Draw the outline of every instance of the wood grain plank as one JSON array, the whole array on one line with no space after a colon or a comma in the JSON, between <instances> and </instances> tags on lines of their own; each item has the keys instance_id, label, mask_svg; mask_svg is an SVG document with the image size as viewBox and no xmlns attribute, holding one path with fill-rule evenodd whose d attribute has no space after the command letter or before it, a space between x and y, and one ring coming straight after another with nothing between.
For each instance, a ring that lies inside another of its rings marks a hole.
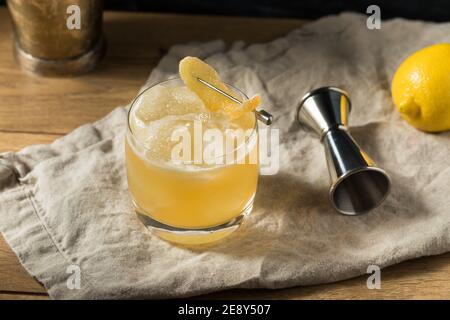
<instances>
[{"instance_id":1,"label":"wood grain plank","mask_svg":"<svg viewBox=\"0 0 450 320\"><path fill-rule=\"evenodd\" d=\"M47 300L49 299L48 295L44 294L36 294L16 293L18 294L10 293L1 293L0 291L0 300Z\"/></svg>"},{"instance_id":2,"label":"wood grain plank","mask_svg":"<svg viewBox=\"0 0 450 320\"><path fill-rule=\"evenodd\" d=\"M156 14L142 14L111 12L105 12L104 30L108 41L108 50L105 58L94 72L75 78L53 79L36 77L21 72L15 63L12 54L12 30L6 10L1 8L0 16L0 88L0 130L48 133L66 133L84 123L93 121L105 115L115 107L129 103L135 95L163 54L171 45L195 40L203 41L221 38L227 41L242 40L256 42L269 40L282 35L305 23L299 20L257 19Z\"/></svg>"},{"instance_id":3,"label":"wood grain plank","mask_svg":"<svg viewBox=\"0 0 450 320\"><path fill-rule=\"evenodd\" d=\"M334 283L303 287L299 287L277 290L232 290L220 292L198 297L200 299L446 299L450 299L450 252L446 254L416 259L408 261L383 269L381 273L381 289L368 289L366 283L368 275Z\"/></svg>"},{"instance_id":4,"label":"wood grain plank","mask_svg":"<svg viewBox=\"0 0 450 320\"><path fill-rule=\"evenodd\" d=\"M19 292L46 293L45 289L33 278L27 272L20 263L17 257L5 241L2 235L0 233L0 292L12 291Z\"/></svg>"},{"instance_id":5,"label":"wood grain plank","mask_svg":"<svg viewBox=\"0 0 450 320\"><path fill-rule=\"evenodd\" d=\"M50 134L35 134L16 132L0 132L0 153L12 151L18 151L22 149L27 146L38 144L48 144L52 142L56 139L62 135Z\"/></svg>"}]
</instances>

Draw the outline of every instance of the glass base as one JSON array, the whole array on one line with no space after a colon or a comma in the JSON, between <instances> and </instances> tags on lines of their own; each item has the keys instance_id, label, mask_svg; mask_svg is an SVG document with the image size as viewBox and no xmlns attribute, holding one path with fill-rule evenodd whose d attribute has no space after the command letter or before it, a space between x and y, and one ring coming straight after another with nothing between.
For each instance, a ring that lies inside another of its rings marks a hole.
<instances>
[{"instance_id":1,"label":"glass base","mask_svg":"<svg viewBox=\"0 0 450 320\"><path fill-rule=\"evenodd\" d=\"M174 243L186 245L197 245L211 243L223 239L238 229L246 216L250 214L253 208L253 199L242 212L238 216L223 224L209 228L197 229L179 228L167 225L157 221L145 213L134 203L137 216L149 230L159 237L167 241Z\"/></svg>"}]
</instances>

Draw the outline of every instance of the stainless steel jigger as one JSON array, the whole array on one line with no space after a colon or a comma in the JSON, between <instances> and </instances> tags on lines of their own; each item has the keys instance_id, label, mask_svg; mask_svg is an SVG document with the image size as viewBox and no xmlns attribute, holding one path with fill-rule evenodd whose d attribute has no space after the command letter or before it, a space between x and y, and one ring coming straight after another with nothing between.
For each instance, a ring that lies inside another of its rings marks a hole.
<instances>
[{"instance_id":1,"label":"stainless steel jigger","mask_svg":"<svg viewBox=\"0 0 450 320\"><path fill-rule=\"evenodd\" d=\"M384 201L390 190L390 180L385 171L375 166L375 164L357 144L347 130L348 118L351 108L351 103L347 93L343 90L335 87L323 87L313 90L305 95L299 105L297 113L297 119L301 125L316 133L319 137L324 146L331 182L329 196L332 204L336 210L345 215L355 215L367 212L377 207Z\"/></svg>"}]
</instances>

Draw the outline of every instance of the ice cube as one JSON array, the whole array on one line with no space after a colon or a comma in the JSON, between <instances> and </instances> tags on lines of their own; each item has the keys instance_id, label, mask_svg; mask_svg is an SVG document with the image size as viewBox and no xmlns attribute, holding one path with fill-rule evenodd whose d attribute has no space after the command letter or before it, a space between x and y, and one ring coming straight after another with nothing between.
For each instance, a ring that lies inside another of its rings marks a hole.
<instances>
[{"instance_id":1,"label":"ice cube","mask_svg":"<svg viewBox=\"0 0 450 320\"><path fill-rule=\"evenodd\" d=\"M159 87L151 90L138 98L130 116L130 124L132 132L135 138L143 148L143 156L153 162L157 162L165 166L175 167L182 170L201 169L214 166L214 161L226 152L223 145L214 146L220 142L224 143L226 138L226 130L231 129L247 129L254 121L254 115L250 113L248 119L244 117L231 121L225 114L208 110L197 96L186 87ZM174 158L173 152L179 147L182 139L187 139L191 149L188 161L180 161ZM204 134L207 129L217 129L222 135L223 139L213 140L204 139ZM204 150L200 150L203 162L193 161L198 158L198 150L193 149L198 147L198 133L195 129L200 125L202 130L200 139L202 140L200 146ZM243 120L253 120L248 123Z\"/></svg>"},{"instance_id":2,"label":"ice cube","mask_svg":"<svg viewBox=\"0 0 450 320\"><path fill-rule=\"evenodd\" d=\"M136 102L137 104L135 114L141 120L145 122L156 120L168 115L181 115L191 113L199 113L205 111L206 109L203 103L194 92L190 91L187 87L183 86L177 87L156 87L151 89L142 95Z\"/></svg>"},{"instance_id":3,"label":"ice cube","mask_svg":"<svg viewBox=\"0 0 450 320\"><path fill-rule=\"evenodd\" d=\"M184 115L169 115L146 124L146 127L139 127L137 131L133 131L135 138L145 145L148 151L146 157L151 160L169 161L171 158L173 148L180 143L183 132L187 132L186 138L189 139L189 144L192 145L193 133L193 124L195 120L196 114L188 114Z\"/></svg>"}]
</instances>

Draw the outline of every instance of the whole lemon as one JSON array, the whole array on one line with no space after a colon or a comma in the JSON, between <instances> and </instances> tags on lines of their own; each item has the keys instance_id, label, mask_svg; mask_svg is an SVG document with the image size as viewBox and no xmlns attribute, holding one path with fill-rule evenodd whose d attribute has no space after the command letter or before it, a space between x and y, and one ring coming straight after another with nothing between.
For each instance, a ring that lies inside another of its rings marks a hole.
<instances>
[{"instance_id":1,"label":"whole lemon","mask_svg":"<svg viewBox=\"0 0 450 320\"><path fill-rule=\"evenodd\" d=\"M450 44L444 43L430 46L415 52L402 63L394 75L392 82L392 95L394 103L403 118L411 125L420 130L430 132L437 132L450 130Z\"/></svg>"}]
</instances>

